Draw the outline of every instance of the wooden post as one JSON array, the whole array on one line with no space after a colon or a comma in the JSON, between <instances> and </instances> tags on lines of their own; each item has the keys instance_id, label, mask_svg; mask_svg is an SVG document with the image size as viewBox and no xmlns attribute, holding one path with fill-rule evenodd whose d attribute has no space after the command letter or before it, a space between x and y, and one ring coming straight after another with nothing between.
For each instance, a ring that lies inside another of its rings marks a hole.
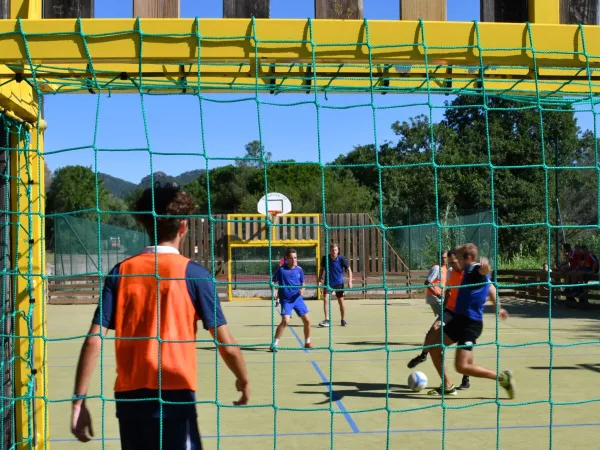
<instances>
[{"instance_id":1,"label":"wooden post","mask_svg":"<svg viewBox=\"0 0 600 450\"><path fill-rule=\"evenodd\" d=\"M270 0L223 0L223 18L249 18L253 17L258 18L270 18Z\"/></svg>"},{"instance_id":2,"label":"wooden post","mask_svg":"<svg viewBox=\"0 0 600 450\"><path fill-rule=\"evenodd\" d=\"M133 0L133 17L148 18L179 18L180 14L180 4L179 0Z\"/></svg>"},{"instance_id":3,"label":"wooden post","mask_svg":"<svg viewBox=\"0 0 600 450\"><path fill-rule=\"evenodd\" d=\"M71 18L94 18L94 0L46 0L43 2L44 8L42 17L50 19Z\"/></svg>"},{"instance_id":4,"label":"wooden post","mask_svg":"<svg viewBox=\"0 0 600 450\"><path fill-rule=\"evenodd\" d=\"M9 5L8 0L0 0L0 19L8 19L9 17Z\"/></svg>"},{"instance_id":5,"label":"wooden post","mask_svg":"<svg viewBox=\"0 0 600 450\"><path fill-rule=\"evenodd\" d=\"M480 13L481 21L486 22L501 22L522 23L527 21L529 17L528 5L527 2L520 0L480 0Z\"/></svg>"},{"instance_id":6,"label":"wooden post","mask_svg":"<svg viewBox=\"0 0 600 450\"><path fill-rule=\"evenodd\" d=\"M598 25L598 0L560 0L560 24L573 24Z\"/></svg>"},{"instance_id":7,"label":"wooden post","mask_svg":"<svg viewBox=\"0 0 600 450\"><path fill-rule=\"evenodd\" d=\"M446 0L400 0L400 20L418 20L420 19L432 21L447 21L447 13Z\"/></svg>"},{"instance_id":8,"label":"wooden post","mask_svg":"<svg viewBox=\"0 0 600 450\"><path fill-rule=\"evenodd\" d=\"M315 0L314 4L315 18L320 19L326 19L359 20L363 19L363 0Z\"/></svg>"}]
</instances>

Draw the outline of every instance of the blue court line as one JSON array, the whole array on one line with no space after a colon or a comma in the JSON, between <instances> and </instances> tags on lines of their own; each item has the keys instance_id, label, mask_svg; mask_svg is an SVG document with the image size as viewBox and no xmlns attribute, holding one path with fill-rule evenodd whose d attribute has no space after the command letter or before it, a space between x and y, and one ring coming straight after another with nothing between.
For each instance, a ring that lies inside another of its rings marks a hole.
<instances>
[{"instance_id":1,"label":"blue court line","mask_svg":"<svg viewBox=\"0 0 600 450\"><path fill-rule=\"evenodd\" d=\"M446 428L446 432L492 431L501 430L547 429L550 429L550 425L513 425L515 426L485 427L474 427ZM443 428L431 428L427 429L403 429L379 430L359 431L359 434L374 435L385 434L389 433L394 434L419 433L441 433ZM274 438L274 433L259 433L255 434L211 435L201 435L201 439L237 439L260 438ZM276 437L320 436L328 436L332 433L326 432L277 433ZM599 427L600 423L577 423L573 424L553 424L552 429L563 428ZM53 438L49 442L77 442L76 438ZM354 435L354 432L333 430L333 435ZM105 437L104 441L120 441L119 437ZM101 438L93 438L92 441L101 441Z\"/></svg>"},{"instance_id":2,"label":"blue court line","mask_svg":"<svg viewBox=\"0 0 600 450\"><path fill-rule=\"evenodd\" d=\"M359 429L354 421L341 401L342 400L335 400L335 402L338 407L354 433L360 433ZM335 398L335 396L332 385L324 374L321 370L317 363L313 360L310 361L317 372L323 382L327 387L330 393L331 399ZM302 348L303 347L305 353L308 353L308 350L304 348L304 343L303 342L293 327L289 327L289 328Z\"/></svg>"}]
</instances>

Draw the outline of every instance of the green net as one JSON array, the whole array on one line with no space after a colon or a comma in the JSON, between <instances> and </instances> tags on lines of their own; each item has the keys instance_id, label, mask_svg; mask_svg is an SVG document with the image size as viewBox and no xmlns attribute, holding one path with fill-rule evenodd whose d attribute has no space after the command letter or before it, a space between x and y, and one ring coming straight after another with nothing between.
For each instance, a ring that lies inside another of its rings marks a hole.
<instances>
[{"instance_id":1,"label":"green net","mask_svg":"<svg viewBox=\"0 0 600 450\"><path fill-rule=\"evenodd\" d=\"M213 163L233 160L206 146L204 109L208 103L254 102L260 143L263 139L261 108L313 106L317 137L323 133L323 112L365 107L372 115L373 142L364 152L329 164L323 159L321 141L317 139L318 159L309 162L271 161L261 152L255 159L262 171L262 195L270 192L267 166L305 166L317 174L320 210L307 211L328 214L334 198L328 198L328 170L342 170L372 189L376 224L362 227L383 233L384 242L406 241L415 229L429 226L431 231L418 245L432 260L414 263L420 268L433 263L433 258L465 238L479 243L482 255L492 258L493 268L502 270L501 262L528 252L540 267L543 262L553 265L553 255L567 238L556 231L596 233L600 224L597 213L600 170L597 159L596 98L597 81L589 67L592 56L586 52L586 33L580 28L581 49L565 82L539 75L535 41L528 25L523 52L533 53L533 66L502 67L527 73L522 80L496 78L492 89L487 75L499 67L489 67L485 58L501 48L484 48L479 41L479 23L473 23L474 44L446 50L478 51L479 64L449 68L445 63L428 61L427 23L420 22L418 42L395 42L376 49L394 51L407 46L423 54L425 64L415 65L382 63L371 59L370 22L365 20L360 36L339 46L364 47L369 59L354 63L320 62L315 54L323 45L313 38L314 21L306 21L306 35L295 43L305 44L312 54L311 61L261 63L271 47L287 43L262 37L253 19L245 36L206 36L196 19L188 36L198 39L198 62L152 61L167 68L182 68L183 76L167 78L144 75L144 42L182 36L147 34L138 20L134 30L121 30L139 39L139 73L118 73L95 65L87 44L108 35L90 35L79 20L72 34L84 48L88 61L86 69L57 67L36 63L27 46L31 40L60 38L55 34L29 35L19 24L17 33L23 41L24 65L9 65L39 94L42 106L46 95L87 91L97 96L100 110L102 96L134 89L139 95L146 139L145 148L121 148L117 151L145 151L150 158L179 156L179 152L155 152L148 131L146 102L149 95L193 96L198 102L201 136L196 155L208 172ZM499 449L506 435L503 419L509 410L547 404L544 438L552 448L556 408L569 405L597 404L596 393L577 400L555 397L553 360L557 351L568 347L600 344L596 338L558 344L553 333L555 305L548 301L543 339L506 344L499 327L491 341L478 343L476 350L493 349L492 368L499 372L505 354L518 347L541 347L548 357L548 396L507 402L498 383L493 398L470 398L468 403L454 404L444 395L439 399L426 398L417 406L405 407L395 394L396 378L406 375L390 372L393 360L423 347L416 345L400 348L390 339L394 328L386 267L387 244L382 246L382 283L368 288L381 293L381 302L371 304L380 308L379 330L382 342L357 349L343 349L332 326L314 347L320 356L308 358L329 393L326 403L297 405L284 402L290 390L275 389L277 377L292 377L282 361L302 348L283 348L268 361L270 369L260 380L272 383L272 395L244 408L248 416L268 409L272 414L267 433L240 435L236 427L247 429L241 420L233 426L221 418L233 405L220 394L222 375L216 351L209 375L215 379L215 392L204 392L196 403L200 407L214 407L215 447L226 448L226 439L248 439L235 443L250 448L277 448L285 435L280 424L283 414L325 414L328 430L317 432L316 448L351 448L374 443L364 436L384 436L378 448L399 448L395 436L412 431L393 428L393 421L436 408L441 412L435 424L427 423L440 438L437 445L447 449L450 432L478 429L473 417L464 427L448 427L449 416L469 408L477 415L484 407L493 417L494 445ZM103 279L111 263L108 248L124 246L121 258L143 246L142 238L130 231L127 237L102 227L100 218L109 213L96 194L88 210L97 217L93 231L72 217L81 211L69 209L44 215L56 223L56 242L69 257L83 255L83 265L71 266L70 275L93 272ZM381 353L385 362L382 404L345 408L336 392L340 361L347 353ZM378 117L385 109L420 108L427 112L417 123L423 125L411 134L399 129L400 144L392 149L380 139ZM577 178L582 174L594 180L587 193L595 210L592 221L579 222L572 217L559 218L558 205L585 180ZM215 229L225 221L212 213L218 184L206 176L202 187L203 219L209 220L212 257L208 267L218 288L227 284L217 270ZM98 444L107 449L116 436L105 431L106 423L115 419L105 414L105 407L116 400L104 383L107 350L114 340L103 336L99 393L89 400L101 401L102 427L96 427ZM29 419L26 445L32 448L33 398L43 399L47 404L69 403L70 397L35 393L36 373L31 373L26 397L5 396L3 421L18 402L27 402ZM202 49L241 40L252 43L255 57L239 64L202 59ZM244 257L235 252L237 274L263 272L271 279L280 252L272 241L265 252ZM462 222L445 221L444 212L447 205L465 206L490 212L468 223L479 230L487 226L486 237L458 236L452 230L473 230ZM213 81L203 73L233 64L249 76L235 82ZM277 320L262 316L262 325L270 329L270 337L252 335L252 341L239 344L244 350L270 346ZM566 139L577 135L574 114L592 116L586 141ZM535 284L549 289L550 299L557 288L547 271L539 282L495 285L502 290ZM364 97L341 106L328 104L328 93L360 94ZM52 339L45 335L17 336L8 331L8 338L48 342L75 339L74 335ZM382 106L378 102L382 95L398 93L420 95ZM376 412L385 415L374 430L361 424L360 419ZM426 70L425 80L409 77L399 86L397 74ZM2 148L7 157L28 150L5 143ZM233 99L206 95L206 90L241 94ZM323 219L322 230L328 243L334 227ZM3 378L14 361L14 353L4 357ZM95 157L102 151L95 135L89 146ZM574 176L558 185L551 180L556 173ZM16 232L16 253L22 252L26 241ZM4 324L15 318L15 307L3 313ZM218 347L218 342L201 336L197 342ZM448 103L437 103L435 93L450 96ZM302 98L282 99L280 93L303 94ZM472 82L465 82L459 71L474 74ZM577 96L566 93L574 86L584 93ZM26 318L41 305L30 303ZM362 79L356 86L344 84L354 77ZM19 364L32 365L29 352ZM404 222L406 208L412 212L411 222ZM71 437L60 437L55 443L73 442ZM546 62L545 69L560 71L565 67L553 67ZM486 321L498 323L498 311ZM273 71L253 70L265 64ZM47 154L77 150L68 147ZM3 306L10 300L3 289ZM413 284L412 289L424 289L424 284ZM0 35L0 43L14 34ZM13 225L5 214L4 226ZM41 277L29 270L27 277ZM4 135L12 128L5 123ZM263 439L259 445L252 438Z\"/></svg>"},{"instance_id":2,"label":"green net","mask_svg":"<svg viewBox=\"0 0 600 450\"><path fill-rule=\"evenodd\" d=\"M131 256L138 254L145 246L149 245L148 235L144 232L122 228L112 225L96 222L67 215L56 217L53 221L53 243L52 247L54 255L54 275L61 276L98 274L98 272L108 273L114 265Z\"/></svg>"}]
</instances>

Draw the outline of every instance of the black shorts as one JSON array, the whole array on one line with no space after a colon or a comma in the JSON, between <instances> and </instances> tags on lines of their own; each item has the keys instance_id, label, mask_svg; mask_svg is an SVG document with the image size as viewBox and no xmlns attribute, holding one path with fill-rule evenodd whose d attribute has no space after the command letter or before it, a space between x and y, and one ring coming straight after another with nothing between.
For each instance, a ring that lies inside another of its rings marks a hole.
<instances>
[{"instance_id":1,"label":"black shorts","mask_svg":"<svg viewBox=\"0 0 600 450\"><path fill-rule=\"evenodd\" d=\"M444 308L443 313L444 324L446 324L450 322L452 320L454 316L454 312L450 310ZM437 320L442 321L442 316L443 315L439 314Z\"/></svg>"},{"instance_id":2,"label":"black shorts","mask_svg":"<svg viewBox=\"0 0 600 450\"><path fill-rule=\"evenodd\" d=\"M152 418L124 419L120 418L119 423L121 446L121 450L158 450L159 448L173 450L201 450L202 448L199 431L196 418L184 418L162 419L162 448L160 445L160 419Z\"/></svg>"},{"instance_id":3,"label":"black shorts","mask_svg":"<svg viewBox=\"0 0 600 450\"><path fill-rule=\"evenodd\" d=\"M472 345L476 344L476 341L482 333L483 329L483 322L473 320L463 315L458 314L454 314L451 320L444 320L444 334L454 342L461 346L465 345L464 350L472 350Z\"/></svg>"},{"instance_id":4,"label":"black shorts","mask_svg":"<svg viewBox=\"0 0 600 450\"><path fill-rule=\"evenodd\" d=\"M342 284L343 285L331 286L333 292L334 290L336 295L339 299L340 298L344 296L344 285ZM323 293L328 294L329 292L330 291L326 288L325 287Z\"/></svg>"}]
</instances>

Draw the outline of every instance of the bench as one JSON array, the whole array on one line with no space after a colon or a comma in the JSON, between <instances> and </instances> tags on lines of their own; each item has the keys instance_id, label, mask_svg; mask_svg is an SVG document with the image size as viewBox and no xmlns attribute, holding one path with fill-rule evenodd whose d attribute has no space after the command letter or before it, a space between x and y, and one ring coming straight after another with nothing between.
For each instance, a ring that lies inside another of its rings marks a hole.
<instances>
[{"instance_id":1,"label":"bench","mask_svg":"<svg viewBox=\"0 0 600 450\"><path fill-rule=\"evenodd\" d=\"M48 285L48 304L60 304L64 305L71 304L97 304L99 299L101 288L101 282L99 276L90 276L54 277L49 278Z\"/></svg>"}]
</instances>

